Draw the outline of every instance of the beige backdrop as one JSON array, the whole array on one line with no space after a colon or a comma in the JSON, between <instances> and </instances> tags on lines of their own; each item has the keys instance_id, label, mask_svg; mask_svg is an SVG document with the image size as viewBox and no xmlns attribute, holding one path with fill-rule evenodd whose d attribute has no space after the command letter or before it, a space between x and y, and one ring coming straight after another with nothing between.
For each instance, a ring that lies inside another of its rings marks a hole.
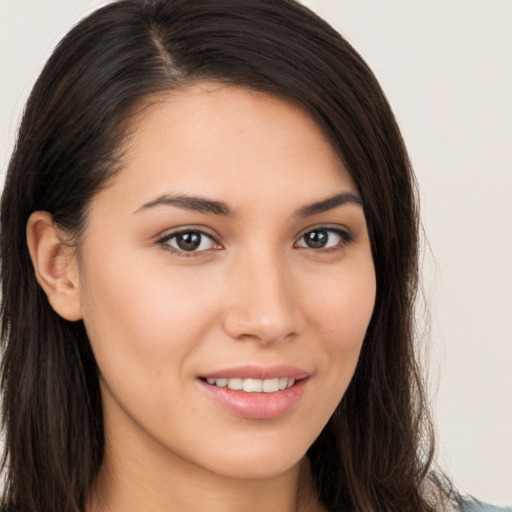
<instances>
[{"instance_id":1,"label":"beige backdrop","mask_svg":"<svg viewBox=\"0 0 512 512\"><path fill-rule=\"evenodd\" d=\"M504 0L314 0L306 2L350 40L374 70L388 96L402 128L421 185L424 223L431 251L425 251L425 285L432 308L432 345L430 367L432 389L437 392L435 409L439 433L441 462L460 487L482 499L503 504L512 502L512 228L512 1ZM92 0L0 0L0 168L3 172L13 145L14 136L26 96L45 59L58 40L79 18L103 2Z\"/></svg>"}]
</instances>

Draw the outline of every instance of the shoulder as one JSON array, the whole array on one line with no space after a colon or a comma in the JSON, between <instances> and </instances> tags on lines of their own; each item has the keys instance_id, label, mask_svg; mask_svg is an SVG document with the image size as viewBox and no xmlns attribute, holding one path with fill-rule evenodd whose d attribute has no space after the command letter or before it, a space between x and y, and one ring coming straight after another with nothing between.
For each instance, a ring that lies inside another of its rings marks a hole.
<instances>
[{"instance_id":1,"label":"shoulder","mask_svg":"<svg viewBox=\"0 0 512 512\"><path fill-rule=\"evenodd\" d=\"M498 507L487 504L473 498L469 497L461 499L459 503L459 507L461 512L512 512L512 507Z\"/></svg>"}]
</instances>

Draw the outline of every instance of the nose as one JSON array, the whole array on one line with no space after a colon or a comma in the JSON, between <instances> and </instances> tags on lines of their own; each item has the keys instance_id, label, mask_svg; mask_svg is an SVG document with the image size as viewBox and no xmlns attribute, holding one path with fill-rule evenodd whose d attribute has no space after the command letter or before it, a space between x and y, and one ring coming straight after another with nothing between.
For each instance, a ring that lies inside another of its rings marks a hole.
<instances>
[{"instance_id":1,"label":"nose","mask_svg":"<svg viewBox=\"0 0 512 512\"><path fill-rule=\"evenodd\" d=\"M284 261L264 255L247 257L242 261L238 261L230 270L230 290L227 310L224 317L224 329L230 337L239 340L254 340L266 346L280 341L292 339L301 333L304 327L304 321L299 304L299 298L295 292L295 283L293 274Z\"/></svg>"}]
</instances>

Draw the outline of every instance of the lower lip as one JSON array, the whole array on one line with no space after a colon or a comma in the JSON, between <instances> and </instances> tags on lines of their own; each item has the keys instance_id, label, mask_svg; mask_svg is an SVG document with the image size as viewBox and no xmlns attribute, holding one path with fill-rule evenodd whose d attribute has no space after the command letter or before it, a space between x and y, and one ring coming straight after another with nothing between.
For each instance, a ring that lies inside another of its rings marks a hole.
<instances>
[{"instance_id":1,"label":"lower lip","mask_svg":"<svg viewBox=\"0 0 512 512\"><path fill-rule=\"evenodd\" d=\"M211 398L234 415L250 419L265 420L277 418L283 415L296 406L304 394L309 378L305 378L298 381L292 386L286 389L271 393L256 392L252 393L232 390L228 388L223 388L211 385L204 381L200 381L201 386Z\"/></svg>"}]
</instances>

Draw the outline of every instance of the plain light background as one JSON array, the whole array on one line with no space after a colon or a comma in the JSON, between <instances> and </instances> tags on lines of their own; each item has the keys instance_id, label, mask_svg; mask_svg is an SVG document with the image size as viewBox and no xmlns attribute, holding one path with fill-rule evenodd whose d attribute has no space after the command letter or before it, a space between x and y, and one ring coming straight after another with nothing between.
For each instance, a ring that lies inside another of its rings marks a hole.
<instances>
[{"instance_id":1,"label":"plain light background","mask_svg":"<svg viewBox=\"0 0 512 512\"><path fill-rule=\"evenodd\" d=\"M439 461L460 488L484 500L503 505L512 502L512 55L512 0L497 0L308 0L304 2L339 30L363 56L380 80L402 129L420 185L423 219L429 245L424 252L425 288L431 308L431 347L428 366L440 447ZM13 145L23 106L32 85L53 47L73 24L96 7L107 3L94 0L0 0L0 169L3 177Z\"/></svg>"}]
</instances>

